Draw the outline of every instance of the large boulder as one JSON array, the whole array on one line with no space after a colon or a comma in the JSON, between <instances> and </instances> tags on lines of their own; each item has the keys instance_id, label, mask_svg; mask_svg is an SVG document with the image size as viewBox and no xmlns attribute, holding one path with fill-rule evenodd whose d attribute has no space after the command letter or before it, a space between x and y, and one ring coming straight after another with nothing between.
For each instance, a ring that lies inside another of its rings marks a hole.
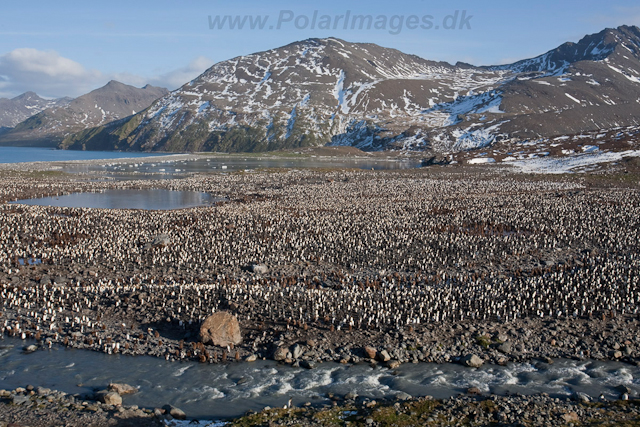
<instances>
[{"instance_id":1,"label":"large boulder","mask_svg":"<svg viewBox=\"0 0 640 427\"><path fill-rule=\"evenodd\" d=\"M281 346L276 349L273 354L273 360L278 361L283 361L288 358L290 354L289 349L285 346Z\"/></svg>"},{"instance_id":2,"label":"large boulder","mask_svg":"<svg viewBox=\"0 0 640 427\"><path fill-rule=\"evenodd\" d=\"M377 357L378 355L378 359L383 362L389 362L387 361L391 360L391 356L389 354L387 350L383 350L379 352L378 351Z\"/></svg>"},{"instance_id":3,"label":"large boulder","mask_svg":"<svg viewBox=\"0 0 640 427\"><path fill-rule=\"evenodd\" d=\"M205 344L211 344L224 347L231 345L239 345L242 341L242 337L239 323L236 317L227 312L217 312L207 318L203 323L200 330L200 340Z\"/></svg>"},{"instance_id":4,"label":"large boulder","mask_svg":"<svg viewBox=\"0 0 640 427\"><path fill-rule=\"evenodd\" d=\"M165 233L161 233L156 236L155 237L151 243L153 247L158 246L166 246L170 244L171 240L169 235Z\"/></svg>"},{"instance_id":5,"label":"large boulder","mask_svg":"<svg viewBox=\"0 0 640 427\"><path fill-rule=\"evenodd\" d=\"M295 344L292 350L292 355L294 359L298 359L303 355L306 350L307 349L303 346L299 344Z\"/></svg>"},{"instance_id":6,"label":"large boulder","mask_svg":"<svg viewBox=\"0 0 640 427\"><path fill-rule=\"evenodd\" d=\"M153 247L163 247L167 246L171 243L171 239L169 235L165 233L161 233L161 234L156 235L153 240L149 242L145 245L145 249L149 249Z\"/></svg>"},{"instance_id":7,"label":"large boulder","mask_svg":"<svg viewBox=\"0 0 640 427\"><path fill-rule=\"evenodd\" d=\"M122 405L122 397L117 393L112 391L104 390L97 393L97 400L108 405L113 405L115 406Z\"/></svg>"},{"instance_id":8,"label":"large boulder","mask_svg":"<svg viewBox=\"0 0 640 427\"><path fill-rule=\"evenodd\" d=\"M137 393L138 389L134 387L127 384L117 383L110 383L107 390L115 392L122 396L122 395L133 394Z\"/></svg>"},{"instance_id":9,"label":"large boulder","mask_svg":"<svg viewBox=\"0 0 640 427\"><path fill-rule=\"evenodd\" d=\"M256 264L252 264L250 268L252 272L257 274L264 275L268 274L269 270L269 269L265 264L259 263L254 263Z\"/></svg>"},{"instance_id":10,"label":"large boulder","mask_svg":"<svg viewBox=\"0 0 640 427\"><path fill-rule=\"evenodd\" d=\"M370 359L375 359L377 354L377 350L373 347L369 346L365 346L364 349L365 355Z\"/></svg>"},{"instance_id":11,"label":"large boulder","mask_svg":"<svg viewBox=\"0 0 640 427\"><path fill-rule=\"evenodd\" d=\"M478 368L482 366L484 362L481 358L474 354L470 354L466 356L462 359L463 366L464 365L468 367Z\"/></svg>"},{"instance_id":12,"label":"large boulder","mask_svg":"<svg viewBox=\"0 0 640 427\"><path fill-rule=\"evenodd\" d=\"M186 420L186 413L180 409L171 405L166 405L162 407L165 411L175 419L180 420Z\"/></svg>"}]
</instances>

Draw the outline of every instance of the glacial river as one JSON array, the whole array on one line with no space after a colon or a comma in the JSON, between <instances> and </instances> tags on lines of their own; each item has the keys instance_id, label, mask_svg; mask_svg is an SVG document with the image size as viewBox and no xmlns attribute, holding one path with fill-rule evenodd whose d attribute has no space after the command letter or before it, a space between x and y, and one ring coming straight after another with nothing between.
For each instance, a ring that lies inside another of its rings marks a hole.
<instances>
[{"instance_id":1,"label":"glacial river","mask_svg":"<svg viewBox=\"0 0 640 427\"><path fill-rule=\"evenodd\" d=\"M616 388L624 384L636 393L640 392L640 368L617 362L557 360L552 364L540 363L510 364L506 366L485 366L479 369L466 368L457 364L406 364L395 370L363 364L347 365L324 363L311 370L280 365L272 361L259 361L252 363L209 364L170 362L158 358L115 355L57 347L28 354L22 352L23 347L34 342L10 338L0 339L0 389L12 389L30 384L73 393L87 393L106 388L110 382L123 382L140 388L138 393L124 397L124 404L153 407L171 404L184 410L190 418L207 419L222 419L242 415L248 410L260 410L267 406L283 406L290 398L296 406L310 401L314 406L329 403L326 395L330 392L340 396L352 391L361 396L375 399L390 398L402 392L417 396L431 395L436 398L444 398L464 393L470 387L477 387L483 392L503 395L510 393L533 394L545 392L552 396L567 398L576 392L582 392L596 398L602 393L609 399L617 399L621 393Z\"/></svg>"}]
</instances>

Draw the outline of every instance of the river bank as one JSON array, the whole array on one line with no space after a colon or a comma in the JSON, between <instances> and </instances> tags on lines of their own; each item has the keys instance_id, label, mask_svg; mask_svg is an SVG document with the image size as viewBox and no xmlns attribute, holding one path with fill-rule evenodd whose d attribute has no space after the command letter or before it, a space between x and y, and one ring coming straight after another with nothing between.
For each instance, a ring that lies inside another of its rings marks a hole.
<instances>
[{"instance_id":1,"label":"river bank","mask_svg":"<svg viewBox=\"0 0 640 427\"><path fill-rule=\"evenodd\" d=\"M29 386L17 390L0 392L0 427L18 426L46 427L55 425L76 426L185 426L189 425L213 427L286 426L294 425L304 427L357 426L385 427L398 426L440 426L444 425L505 426L517 425L540 426L571 426L617 425L632 426L640 424L640 407L637 400L626 400L589 402L579 396L574 399L557 399L544 394L531 396L514 395L506 397L477 395L474 390L454 398L440 400L429 397L380 401L333 397L333 404L322 407L307 407L267 408L232 420L218 421L188 419L184 421L176 420L171 413L182 419L181 412L169 406L165 408L141 409L136 406L111 405L38 387Z\"/></svg>"}]
</instances>

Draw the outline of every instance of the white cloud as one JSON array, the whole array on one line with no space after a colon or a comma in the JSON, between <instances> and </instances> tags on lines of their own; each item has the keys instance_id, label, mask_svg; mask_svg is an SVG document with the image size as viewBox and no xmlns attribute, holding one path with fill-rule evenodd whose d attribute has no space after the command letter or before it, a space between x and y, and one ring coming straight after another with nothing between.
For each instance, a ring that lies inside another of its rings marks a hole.
<instances>
[{"instance_id":1,"label":"white cloud","mask_svg":"<svg viewBox=\"0 0 640 427\"><path fill-rule=\"evenodd\" d=\"M170 90L176 89L199 75L212 65L212 61L203 57L198 57L186 66L155 76L144 76L128 73L104 73L98 70L87 69L82 64L64 57L53 51L43 51L31 48L19 48L0 56L0 97L12 97L28 91L33 91L44 97L79 96L104 85L111 80L115 80L139 87L149 84L168 88Z\"/></svg>"},{"instance_id":2,"label":"white cloud","mask_svg":"<svg viewBox=\"0 0 640 427\"><path fill-rule=\"evenodd\" d=\"M171 90L175 89L192 80L201 74L207 69L213 65L213 61L200 55L186 66L163 74L150 80L150 83L155 86L159 86L166 87Z\"/></svg>"},{"instance_id":3,"label":"white cloud","mask_svg":"<svg viewBox=\"0 0 640 427\"><path fill-rule=\"evenodd\" d=\"M176 89L200 75L214 63L207 58L200 56L190 62L187 66L154 76L146 77L128 73L119 73L111 74L110 78L121 82L127 84L140 87L149 84L160 87L164 87L170 90Z\"/></svg>"},{"instance_id":4,"label":"white cloud","mask_svg":"<svg viewBox=\"0 0 640 427\"><path fill-rule=\"evenodd\" d=\"M61 56L56 51L42 51L30 48L19 48L0 56L0 94L18 94L30 90L34 91L45 96L53 96L68 95L75 96L94 87L97 82L101 80L102 74L96 70L88 70L77 62Z\"/></svg>"},{"instance_id":5,"label":"white cloud","mask_svg":"<svg viewBox=\"0 0 640 427\"><path fill-rule=\"evenodd\" d=\"M53 51L49 51L45 52L30 48L21 48L8 53L3 58L2 65L14 67L18 71L29 73L41 73L51 77L71 77L73 78L85 76L87 72L82 65L69 59L62 57Z\"/></svg>"}]
</instances>

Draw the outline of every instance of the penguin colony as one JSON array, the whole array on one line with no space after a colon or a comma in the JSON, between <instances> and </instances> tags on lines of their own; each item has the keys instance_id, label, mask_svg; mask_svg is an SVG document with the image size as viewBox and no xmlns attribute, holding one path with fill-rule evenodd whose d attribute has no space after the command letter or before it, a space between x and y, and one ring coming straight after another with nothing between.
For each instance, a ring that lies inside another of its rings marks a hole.
<instances>
[{"instance_id":1,"label":"penguin colony","mask_svg":"<svg viewBox=\"0 0 640 427\"><path fill-rule=\"evenodd\" d=\"M0 326L3 334L113 353L150 354L173 360L190 359L213 362L254 354L267 358L275 345L289 345L312 332L369 339L376 334L415 334L462 325L508 324L527 319L576 322L586 319L637 319L640 296L640 194L630 189L586 189L576 181L530 180L521 177L457 173L340 171L336 172L292 171L271 173L201 175L179 180L100 182L4 174L0 198L0 282ZM81 191L101 191L108 188L160 188L206 192L228 200L214 206L172 211L145 211L42 207L5 203L24 198L66 194ZM239 317L246 339L240 348L217 349L198 343L195 331L209 314L224 309ZM148 244L161 232L170 236L169 245L153 247ZM270 269L267 274L252 274L251 265L264 264Z\"/></svg>"}]
</instances>

